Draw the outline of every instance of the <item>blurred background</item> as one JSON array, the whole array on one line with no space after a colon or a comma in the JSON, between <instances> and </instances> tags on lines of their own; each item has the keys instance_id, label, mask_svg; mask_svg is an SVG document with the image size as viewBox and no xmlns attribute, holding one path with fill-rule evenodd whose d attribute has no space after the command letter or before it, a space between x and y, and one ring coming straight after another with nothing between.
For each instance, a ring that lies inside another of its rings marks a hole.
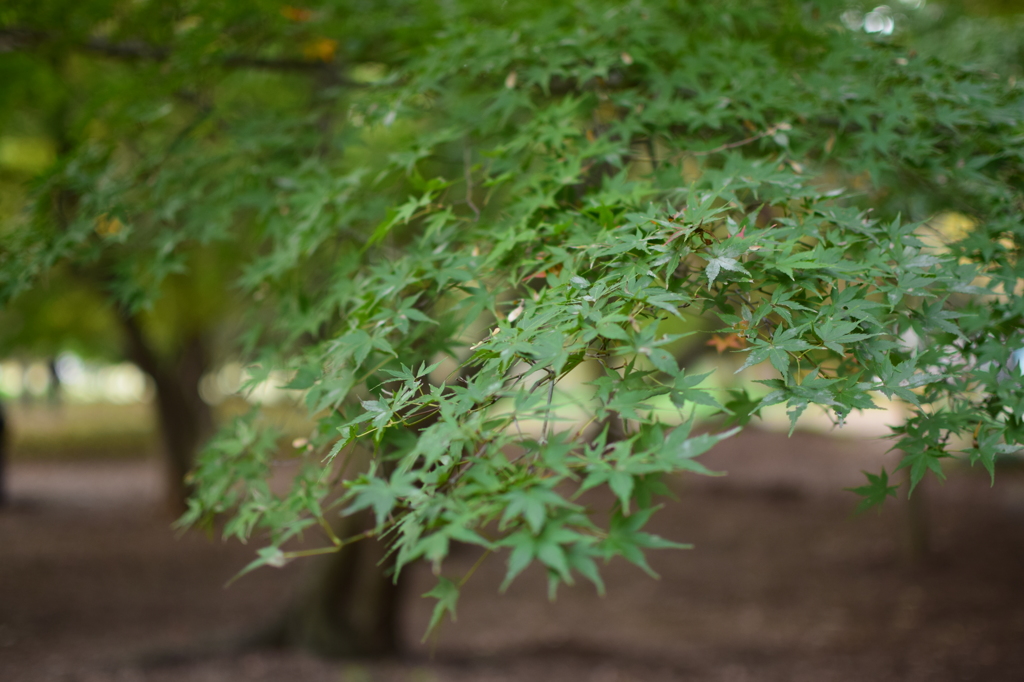
<instances>
[{"instance_id":1,"label":"blurred background","mask_svg":"<svg viewBox=\"0 0 1024 682\"><path fill-rule=\"evenodd\" d=\"M4 439L0 449L0 678L6 680L621 680L1020 680L1024 676L1024 474L1008 461L992 488L984 471L954 470L945 486L926 485L908 502L890 503L878 513L854 517L855 499L842 489L862 484L862 473L896 463L881 436L901 418L898 406L852 418L840 432L824 414L807 414L792 438L783 408L702 459L711 469L731 471L727 478L674 481L679 500L657 518L654 533L696 544L695 551L652 556L659 582L617 562L610 567L606 599L581 586L548 603L542 573L533 571L500 595L501 562L485 565L460 602L458 623L445 625L435 639L421 643L431 606L417 596L432 585L429 574L413 574L400 612L406 657L382 662L337 661L278 646L265 635L300 593L311 564L255 571L225 589L225 585L252 557L252 548L170 526L182 508L182 469L173 452L208 434L215 424L260 405L296 448L309 430L298 391L283 388L292 377L254 374L233 354L231 341L242 333L227 277L232 253L193 253L192 276L172 276L161 302L127 326L96 286L84 285L76 272L54 270L47 283L0 311L0 397ZM57 66L57 47L37 44L10 21L0 3L0 222L20 220L39 180L81 139L112 134L102 127L132 124L103 118L103 97L124 86L109 55L86 51ZM1024 10L1016 0L893 0L891 5L849 2L834 19L848 30L898 37L903 45L1015 79L1024 77ZM702 336L683 352L699 371L721 368L728 377L741 362ZM196 387L181 403L199 431L175 442L184 427L158 408L158 391L184 391L182 383ZM42 3L39 10L55 29L103 12L63 13L61 3ZM306 36L305 58L329 60L337 47L328 37ZM745 386L756 394L760 369L753 366L719 390ZM237 96L259 102L260 81L240 84ZM282 4L278 12L296 23L310 10ZM945 215L946 230L970 229L959 216ZM380 79L372 61L357 78ZM98 22L84 31L103 38L104 25ZM96 228L118 233L116 217ZM366 11L386 14L388 8L368 3Z\"/></svg>"}]
</instances>

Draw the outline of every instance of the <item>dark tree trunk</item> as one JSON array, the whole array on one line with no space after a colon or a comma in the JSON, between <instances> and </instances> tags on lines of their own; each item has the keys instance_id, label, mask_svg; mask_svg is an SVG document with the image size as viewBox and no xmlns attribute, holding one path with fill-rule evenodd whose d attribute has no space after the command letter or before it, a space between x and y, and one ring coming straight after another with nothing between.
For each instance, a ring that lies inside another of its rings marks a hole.
<instances>
[{"instance_id":1,"label":"dark tree trunk","mask_svg":"<svg viewBox=\"0 0 1024 682\"><path fill-rule=\"evenodd\" d=\"M197 449L213 432L213 417L211 409L202 399L199 392L199 382L206 368L205 350L201 339L197 336L190 339L170 358L160 358L145 338L136 318L124 314L121 319L127 336L128 355L154 382L161 437L168 477L168 503L175 516L183 512L190 490L186 478L193 465Z\"/></svg>"},{"instance_id":2,"label":"dark tree trunk","mask_svg":"<svg viewBox=\"0 0 1024 682\"><path fill-rule=\"evenodd\" d=\"M320 557L310 562L300 585L280 620L254 640L252 644L301 648L321 656L339 658L378 658L396 655L400 651L399 610L403 578L396 583L392 576L393 555L386 555L386 546L375 539L367 539L346 546L336 553ZM345 520L342 537L350 536L370 527L372 520L365 514Z\"/></svg>"},{"instance_id":3,"label":"dark tree trunk","mask_svg":"<svg viewBox=\"0 0 1024 682\"><path fill-rule=\"evenodd\" d=\"M400 647L398 622L400 587L392 578L393 557L387 556L384 545L371 538L344 547L340 552L309 561L307 572L282 617L248 643L252 646L272 646L301 648L328 657L386 657L397 653ZM212 411L199 395L199 382L206 368L203 345L198 337L189 341L171 358L159 358L133 316L123 315L121 319L126 335L129 357L154 381L161 434L166 457L169 485L168 501L176 514L182 512L190 490L185 478L193 465L196 450L213 431ZM350 537L366 529L372 521L367 514L343 520L340 537Z\"/></svg>"},{"instance_id":4,"label":"dark tree trunk","mask_svg":"<svg viewBox=\"0 0 1024 682\"><path fill-rule=\"evenodd\" d=\"M2 403L0 403L0 508L6 506L8 502L6 486L6 480L7 442L7 435L5 415Z\"/></svg>"}]
</instances>

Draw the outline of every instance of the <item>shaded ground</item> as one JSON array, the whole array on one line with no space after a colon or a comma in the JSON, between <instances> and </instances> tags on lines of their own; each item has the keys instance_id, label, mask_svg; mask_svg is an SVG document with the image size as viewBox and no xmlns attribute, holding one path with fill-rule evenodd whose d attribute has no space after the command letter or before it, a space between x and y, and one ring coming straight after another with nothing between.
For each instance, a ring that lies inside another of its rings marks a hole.
<instances>
[{"instance_id":1,"label":"shaded ground","mask_svg":"<svg viewBox=\"0 0 1024 682\"><path fill-rule=\"evenodd\" d=\"M655 517L652 530L673 539L697 543L694 551L655 553L650 560L663 579L654 582L630 564L614 563L607 568L608 596L600 600L588 585L562 590L555 605L547 602L544 575L528 572L503 595L496 593L505 567L501 558L484 564L464 590L457 623L444 626L431 659L428 645L419 644L431 604L414 596L430 587L430 575L417 573L405 608L408 659L376 664L326 662L289 652L226 653L222 645L268 621L279 609L302 566L257 571L224 591L222 584L252 557L252 549L189 534L175 541L159 503L159 469L151 462L63 463L14 463L11 474L15 508L0 514L0 679L5 682L68 681L401 681L416 682L541 680L611 682L630 680L759 681L1024 680L1024 478L1010 471L990 490L987 477L957 472L946 486L928 489L934 557L925 565L913 566L905 559L905 503L891 504L881 513L851 518L852 498L840 488L861 483L858 470L882 463L885 445L747 432L704 458L707 465L732 471L727 478L678 481L679 499ZM477 558L469 551L451 561L450 575L461 575Z\"/></svg>"}]
</instances>

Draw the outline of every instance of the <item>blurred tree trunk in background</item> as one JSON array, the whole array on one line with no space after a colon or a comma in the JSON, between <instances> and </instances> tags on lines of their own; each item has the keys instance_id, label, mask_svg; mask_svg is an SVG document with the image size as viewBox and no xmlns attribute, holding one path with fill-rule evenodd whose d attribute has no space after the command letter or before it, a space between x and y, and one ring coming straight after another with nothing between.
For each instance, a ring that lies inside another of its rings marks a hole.
<instances>
[{"instance_id":1,"label":"blurred tree trunk in background","mask_svg":"<svg viewBox=\"0 0 1024 682\"><path fill-rule=\"evenodd\" d=\"M399 623L400 601L405 574L396 582L392 577L393 554L388 555L386 546L374 537L343 546L339 551L310 562L292 599L279 620L258 635L251 643L256 646L297 647L327 657L383 657L397 654L401 648ZM345 520L338 537L351 537L374 527L371 515L364 513Z\"/></svg>"},{"instance_id":2,"label":"blurred tree trunk in background","mask_svg":"<svg viewBox=\"0 0 1024 682\"><path fill-rule=\"evenodd\" d=\"M7 440L6 423L4 409L2 402L0 402L0 507L6 506L8 501L7 494L6 471L7 449Z\"/></svg>"},{"instance_id":3,"label":"blurred tree trunk in background","mask_svg":"<svg viewBox=\"0 0 1024 682\"><path fill-rule=\"evenodd\" d=\"M153 380L159 421L160 433L167 471L167 505L176 516L185 511L190 488L185 479L193 465L198 447L213 433L214 421L211 407L200 397L199 382L207 368L205 348L201 336L194 336L185 342L169 357L160 357L145 337L136 317L124 314L121 318L126 335L128 357Z\"/></svg>"}]
</instances>

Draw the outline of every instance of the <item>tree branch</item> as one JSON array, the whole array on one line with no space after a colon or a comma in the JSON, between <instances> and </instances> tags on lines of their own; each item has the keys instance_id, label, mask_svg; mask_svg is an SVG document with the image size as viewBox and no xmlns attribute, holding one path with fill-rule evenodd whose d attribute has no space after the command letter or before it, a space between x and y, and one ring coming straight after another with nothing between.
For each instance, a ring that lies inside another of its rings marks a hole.
<instances>
[{"instance_id":1,"label":"tree branch","mask_svg":"<svg viewBox=\"0 0 1024 682\"><path fill-rule=\"evenodd\" d=\"M156 46L140 41L129 41L115 42L99 38L91 38L83 42L72 42L69 46L74 50L115 59L130 61L150 61L163 62L170 58L172 51L169 47ZM336 71L329 62L302 59L272 58L238 54L220 56L220 66L234 69L245 68L273 71L318 73ZM0 29L0 53L29 50L60 41L59 36L28 28ZM361 85L355 82L342 79L341 84L352 87Z\"/></svg>"}]
</instances>

